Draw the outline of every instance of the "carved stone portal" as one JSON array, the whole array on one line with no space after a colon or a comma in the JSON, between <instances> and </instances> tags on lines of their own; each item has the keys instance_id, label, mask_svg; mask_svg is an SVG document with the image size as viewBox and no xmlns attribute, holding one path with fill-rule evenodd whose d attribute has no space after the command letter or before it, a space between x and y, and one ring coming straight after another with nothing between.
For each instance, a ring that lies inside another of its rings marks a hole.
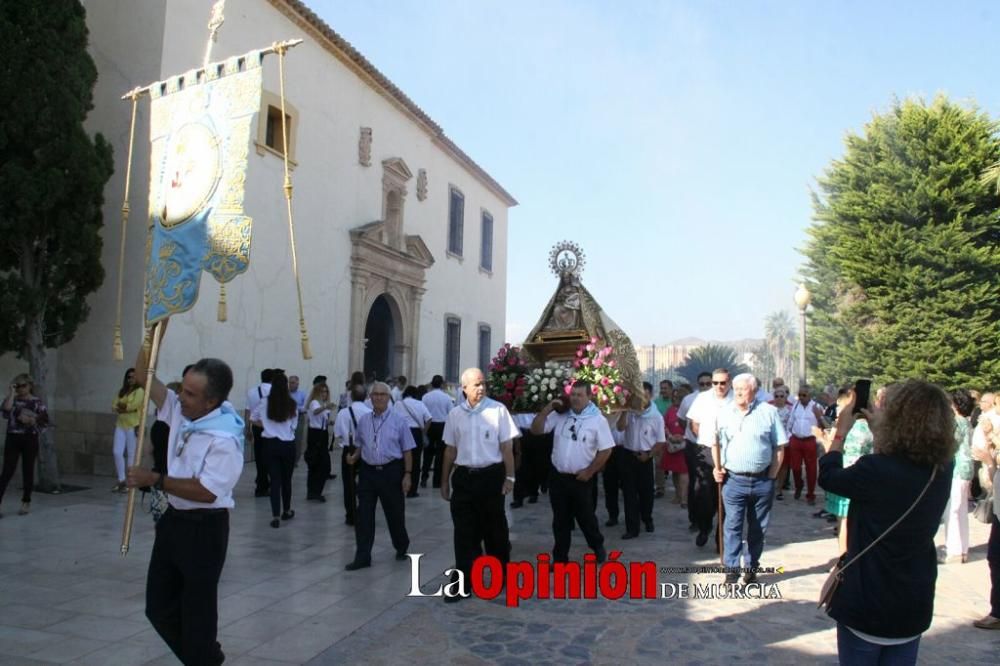
<instances>
[{"instance_id":1,"label":"carved stone portal","mask_svg":"<svg viewBox=\"0 0 1000 666\"><path fill-rule=\"evenodd\" d=\"M400 234L400 247L394 247L387 242L390 236L386 230L386 221L378 220L350 230L352 244L351 273L352 290L349 338L349 364L351 370L363 370L365 361L366 326L377 300L382 298L377 307L391 318L391 347L388 351L389 358L377 364L393 375L403 374L412 378L416 373L416 358L418 350L420 310L427 270L435 261L420 236Z\"/></svg>"}]
</instances>

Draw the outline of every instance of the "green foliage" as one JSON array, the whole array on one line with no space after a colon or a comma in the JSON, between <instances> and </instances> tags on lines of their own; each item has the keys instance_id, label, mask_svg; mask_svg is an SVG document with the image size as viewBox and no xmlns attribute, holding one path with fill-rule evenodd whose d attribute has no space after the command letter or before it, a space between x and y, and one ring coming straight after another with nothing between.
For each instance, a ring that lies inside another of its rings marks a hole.
<instances>
[{"instance_id":1,"label":"green foliage","mask_svg":"<svg viewBox=\"0 0 1000 666\"><path fill-rule=\"evenodd\" d=\"M814 196L814 221L804 253L807 261L802 273L809 279L813 305L807 337L809 360L814 381L840 383L864 375L883 381L921 376L949 387L995 387L1000 381L1000 355L996 354L1000 330L1000 292L994 284L1000 268L998 199L980 175L1000 158L1000 148L995 125L986 114L939 97L928 105L919 100L896 101L887 113L875 116L861 135L848 135L844 158L834 161L818 181L819 193Z\"/></svg>"},{"instance_id":2,"label":"green foliage","mask_svg":"<svg viewBox=\"0 0 1000 666\"><path fill-rule=\"evenodd\" d=\"M708 344L691 350L682 364L675 371L695 387L698 376L702 372L711 372L718 368L725 368L729 370L731 376L750 371L748 367L738 361L737 352L729 346Z\"/></svg>"},{"instance_id":3,"label":"green foliage","mask_svg":"<svg viewBox=\"0 0 1000 666\"><path fill-rule=\"evenodd\" d=\"M105 277L100 261L103 189L113 170L110 145L98 134L92 142L82 124L92 105L92 89L98 73L88 51L84 9L77 0L47 0L43 2L0 2L0 43L5 44L3 68L0 72L0 94L6 109L0 121L0 292L0 351L25 355L32 329L43 347L56 347L71 339L88 313L86 296L98 288Z\"/></svg>"}]
</instances>

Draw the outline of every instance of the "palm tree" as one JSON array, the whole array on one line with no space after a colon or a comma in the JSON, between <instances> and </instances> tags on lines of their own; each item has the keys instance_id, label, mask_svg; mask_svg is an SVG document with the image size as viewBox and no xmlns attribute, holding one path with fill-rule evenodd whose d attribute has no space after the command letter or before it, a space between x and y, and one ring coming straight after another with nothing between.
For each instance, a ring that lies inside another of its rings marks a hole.
<instances>
[{"instance_id":1,"label":"palm tree","mask_svg":"<svg viewBox=\"0 0 1000 666\"><path fill-rule=\"evenodd\" d=\"M781 310L768 315L765 320L765 343L773 358L776 376L790 377L793 372L792 364L793 358L796 354L796 343L798 339L798 334L793 319L787 310Z\"/></svg>"},{"instance_id":2,"label":"palm tree","mask_svg":"<svg viewBox=\"0 0 1000 666\"><path fill-rule=\"evenodd\" d=\"M732 376L749 371L748 367L738 361L737 352L731 347L720 345L709 344L690 351L682 364L676 368L676 373L680 375L693 385L696 383L697 377L702 372L711 372L717 368L727 368Z\"/></svg>"},{"instance_id":3,"label":"palm tree","mask_svg":"<svg viewBox=\"0 0 1000 666\"><path fill-rule=\"evenodd\" d=\"M1000 160L986 169L980 176L981 182L987 185L991 185L995 184L997 192L1000 195Z\"/></svg>"}]
</instances>

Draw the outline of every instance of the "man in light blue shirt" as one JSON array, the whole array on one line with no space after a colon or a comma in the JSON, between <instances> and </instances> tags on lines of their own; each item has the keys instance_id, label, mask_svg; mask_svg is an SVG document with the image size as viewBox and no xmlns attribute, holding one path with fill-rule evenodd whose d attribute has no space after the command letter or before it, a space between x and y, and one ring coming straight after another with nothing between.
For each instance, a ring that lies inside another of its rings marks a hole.
<instances>
[{"instance_id":1,"label":"man in light blue shirt","mask_svg":"<svg viewBox=\"0 0 1000 666\"><path fill-rule=\"evenodd\" d=\"M715 481L723 484L722 494L725 511L724 528L723 563L730 571L726 576L726 583L738 582L744 520L748 521L747 544L748 560L744 583L755 583L774 494L774 481L781 466L788 438L775 407L755 400L756 380L752 375L745 373L733 378L734 400L719 411L716 426L716 441L712 448Z\"/></svg>"}]
</instances>

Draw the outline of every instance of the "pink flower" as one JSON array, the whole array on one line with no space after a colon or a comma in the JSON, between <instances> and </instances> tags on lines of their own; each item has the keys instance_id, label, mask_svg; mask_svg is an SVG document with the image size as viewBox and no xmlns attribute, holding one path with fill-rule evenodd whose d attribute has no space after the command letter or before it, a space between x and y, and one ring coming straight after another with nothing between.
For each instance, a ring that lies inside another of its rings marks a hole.
<instances>
[{"instance_id":1,"label":"pink flower","mask_svg":"<svg viewBox=\"0 0 1000 666\"><path fill-rule=\"evenodd\" d=\"M599 392L599 387L595 385L592 385L591 388L592 394L597 395Z\"/></svg>"},{"instance_id":2,"label":"pink flower","mask_svg":"<svg viewBox=\"0 0 1000 666\"><path fill-rule=\"evenodd\" d=\"M592 352L596 349L595 348L593 344L588 344L586 347L586 351L588 352Z\"/></svg>"},{"instance_id":3,"label":"pink flower","mask_svg":"<svg viewBox=\"0 0 1000 666\"><path fill-rule=\"evenodd\" d=\"M599 341L597 337L591 337L590 342L591 344L595 344L595 346L598 342Z\"/></svg>"},{"instance_id":4,"label":"pink flower","mask_svg":"<svg viewBox=\"0 0 1000 666\"><path fill-rule=\"evenodd\" d=\"M610 355L613 351L612 347L608 346L607 346L602 350L605 356L606 355Z\"/></svg>"},{"instance_id":5,"label":"pink flower","mask_svg":"<svg viewBox=\"0 0 1000 666\"><path fill-rule=\"evenodd\" d=\"M620 385L616 385L615 387L614 385L613 392L616 394L620 394L623 390L621 386Z\"/></svg>"},{"instance_id":6,"label":"pink flower","mask_svg":"<svg viewBox=\"0 0 1000 666\"><path fill-rule=\"evenodd\" d=\"M593 360L593 366L596 368L600 368L604 363L604 362L601 357L598 357Z\"/></svg>"},{"instance_id":7,"label":"pink flower","mask_svg":"<svg viewBox=\"0 0 1000 666\"><path fill-rule=\"evenodd\" d=\"M609 360L608 363L609 367L613 368L616 367L616 361L614 360Z\"/></svg>"},{"instance_id":8,"label":"pink flower","mask_svg":"<svg viewBox=\"0 0 1000 666\"><path fill-rule=\"evenodd\" d=\"M514 384L513 383L508 381L508 382L505 383L505 388L509 390L514 388Z\"/></svg>"},{"instance_id":9,"label":"pink flower","mask_svg":"<svg viewBox=\"0 0 1000 666\"><path fill-rule=\"evenodd\" d=\"M575 368L579 368L581 365L581 361L579 360L577 360L573 362L573 367Z\"/></svg>"},{"instance_id":10,"label":"pink flower","mask_svg":"<svg viewBox=\"0 0 1000 666\"><path fill-rule=\"evenodd\" d=\"M606 386L610 383L610 379L607 377L603 377L601 380L601 384L602 386Z\"/></svg>"},{"instance_id":11,"label":"pink flower","mask_svg":"<svg viewBox=\"0 0 1000 666\"><path fill-rule=\"evenodd\" d=\"M584 355L584 351L582 349L578 349L576 352L576 356L578 357L582 357Z\"/></svg>"},{"instance_id":12,"label":"pink flower","mask_svg":"<svg viewBox=\"0 0 1000 666\"><path fill-rule=\"evenodd\" d=\"M590 362L588 358L583 358L580 360L580 364L583 366L588 366Z\"/></svg>"},{"instance_id":13,"label":"pink flower","mask_svg":"<svg viewBox=\"0 0 1000 666\"><path fill-rule=\"evenodd\" d=\"M566 384L564 387L564 394L568 397L571 393L572 389L572 384L570 383L571 384Z\"/></svg>"}]
</instances>

